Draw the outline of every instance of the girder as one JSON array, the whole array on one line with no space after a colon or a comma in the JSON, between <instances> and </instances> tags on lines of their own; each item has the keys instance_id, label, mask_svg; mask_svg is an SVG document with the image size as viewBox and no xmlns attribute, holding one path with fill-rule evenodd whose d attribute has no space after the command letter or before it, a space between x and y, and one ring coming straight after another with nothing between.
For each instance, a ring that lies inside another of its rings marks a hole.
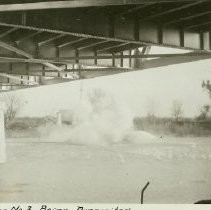
<instances>
[{"instance_id":1,"label":"girder","mask_svg":"<svg viewBox=\"0 0 211 210\"><path fill-rule=\"evenodd\" d=\"M112 49L111 52L115 54L116 53L122 52L130 50L134 50L134 49L142 47L143 45L132 44L130 43L128 44L127 44L123 46L119 46Z\"/></svg>"},{"instance_id":2,"label":"girder","mask_svg":"<svg viewBox=\"0 0 211 210\"><path fill-rule=\"evenodd\" d=\"M0 47L2 47L8 50L16 53L27 58L32 60L34 59L33 56L26 52L15 47L2 42L0 42ZM52 64L48 62L42 62L42 64L46 66L54 69L58 71L61 71L62 69L53 64Z\"/></svg>"},{"instance_id":3,"label":"girder","mask_svg":"<svg viewBox=\"0 0 211 210\"><path fill-rule=\"evenodd\" d=\"M28 39L32 38L37 35L43 33L42 31L28 31L27 34L22 33L22 35L18 36L16 36L12 39L17 43L18 43Z\"/></svg>"},{"instance_id":4,"label":"girder","mask_svg":"<svg viewBox=\"0 0 211 210\"><path fill-rule=\"evenodd\" d=\"M111 66L115 67L120 66L124 68L131 68L133 59L144 63L150 62L146 58L160 58L153 60L158 60L169 63L170 62L174 63L173 58L180 58L179 61L185 61L185 58L190 61L210 58L211 42L211 0L70 0L63 1L49 0L39 0L35 2L31 0L3 0L0 4L0 72L11 74L15 73L19 74L24 73L21 69L25 69L26 75L36 71L43 76L47 75L47 71L54 73L60 77L63 73L66 65L72 64L83 65L86 70L86 66ZM200 54L166 54L162 55L158 54L146 54L152 45L199 51L203 52ZM134 50L138 51L139 47L143 47L142 52L138 54L134 54Z\"/></svg>"},{"instance_id":5,"label":"girder","mask_svg":"<svg viewBox=\"0 0 211 210\"><path fill-rule=\"evenodd\" d=\"M175 45L174 43L168 43L164 41L163 43L159 42L159 31L157 28L153 28L153 25L148 25L150 24L143 25L142 23L143 28L140 28L140 25L138 26L139 30L139 40L134 40L134 38L129 38L135 35L135 31L128 30L128 35L121 33L121 35L117 34L123 31L120 30L124 30L126 29L117 28L115 29L115 33L116 33L115 37L111 37L96 35L72 32L65 31L52 29L40 28L32 26L26 26L14 24L4 23L0 22L0 26L5 26L16 27L22 29L27 29L33 31L39 31L39 33L46 32L65 35L75 37L88 38L95 39L100 40L98 39L104 40L122 42L130 42L131 44L146 45L160 45L178 48L191 49L201 49L197 46L199 46L199 42L191 46L191 45L182 46L176 43L179 42L179 36L175 37L174 36L175 41ZM197 36L197 33L193 33L193 36ZM179 31L175 33L176 36ZM131 22L127 22L131 24L133 23ZM187 34L188 36L192 34ZM146 37L145 39L145 35L146 33ZM150 32L150 34L147 33ZM126 24L125 27L127 26Z\"/></svg>"},{"instance_id":6,"label":"girder","mask_svg":"<svg viewBox=\"0 0 211 210\"><path fill-rule=\"evenodd\" d=\"M98 50L96 51L98 52L102 52L104 51L111 52L112 54L113 50L118 49L121 47L127 46L131 43L116 43L116 44L109 47L102 48Z\"/></svg>"},{"instance_id":7,"label":"girder","mask_svg":"<svg viewBox=\"0 0 211 210\"><path fill-rule=\"evenodd\" d=\"M195 2L198 0L99 0L68 0L64 1L44 1L36 2L32 3L30 2L21 3L17 1L11 1L15 3L11 4L13 3L8 4L6 1L3 5L0 5L0 11L3 12L7 11L32 10L50 9L67 8L88 7L94 7L99 6L99 7L111 5L122 5L139 4L143 4L169 2L176 2L174 1L186 2L190 1L191 2Z\"/></svg>"},{"instance_id":8,"label":"girder","mask_svg":"<svg viewBox=\"0 0 211 210\"><path fill-rule=\"evenodd\" d=\"M14 62L18 61L19 62L40 63L49 62L63 64L74 63L70 61L79 60L84 60L101 59L105 59L105 60L113 58L119 59L124 58L155 58L182 57L204 57L208 59L211 58L211 52L201 52L181 53L161 54L144 54L147 49L147 47L144 47L143 50L143 54L137 55L136 54L132 55L116 54L112 55L102 55L92 56L86 55L88 56L76 56L66 57L62 57L56 58L58 57L48 57L44 59L40 58L29 58L29 59L17 57L12 57L0 56L0 59L5 60L14 60ZM0 44L1 46L1 42Z\"/></svg>"},{"instance_id":9,"label":"girder","mask_svg":"<svg viewBox=\"0 0 211 210\"><path fill-rule=\"evenodd\" d=\"M198 0L200 1L196 1L191 3L176 7L177 8L173 8L166 11L163 11L159 13L153 14L149 16L143 18L139 21L147 21L163 16L167 14L168 14L180 11L181 10L186 9L191 7L196 6L203 3L209 1L207 0Z\"/></svg>"},{"instance_id":10,"label":"girder","mask_svg":"<svg viewBox=\"0 0 211 210\"><path fill-rule=\"evenodd\" d=\"M44 44L46 44L60 38L64 37L66 35L60 34L59 35L55 35L51 37L45 39L39 42L38 43L39 47L40 46Z\"/></svg>"},{"instance_id":11,"label":"girder","mask_svg":"<svg viewBox=\"0 0 211 210\"><path fill-rule=\"evenodd\" d=\"M72 45L77 43L88 39L89 38L83 38L85 37L81 38L80 38L73 40L65 42L62 44L57 45L57 47L61 48L62 47L69 46L67 45Z\"/></svg>"},{"instance_id":12,"label":"girder","mask_svg":"<svg viewBox=\"0 0 211 210\"><path fill-rule=\"evenodd\" d=\"M148 7L153 5L157 3L149 3L147 4L143 4L145 5L138 6L131 8L128 9L122 12L115 14L115 17L123 17L130 14L141 10Z\"/></svg>"},{"instance_id":13,"label":"girder","mask_svg":"<svg viewBox=\"0 0 211 210\"><path fill-rule=\"evenodd\" d=\"M99 45L101 45L105 43L109 43L111 41L105 40L101 41L103 40L98 40L97 42L89 44L84 46L78 47L78 50L83 50L89 48L93 48Z\"/></svg>"},{"instance_id":14,"label":"girder","mask_svg":"<svg viewBox=\"0 0 211 210\"><path fill-rule=\"evenodd\" d=\"M0 39L1 39L5 37L11 33L19 29L14 27L13 27L9 29L8 29L5 31L0 33Z\"/></svg>"},{"instance_id":15,"label":"girder","mask_svg":"<svg viewBox=\"0 0 211 210\"><path fill-rule=\"evenodd\" d=\"M108 42L103 45L102 43L101 46L97 47L95 47L95 50L98 52L102 52L109 51L109 50L119 46L122 46L127 44L129 43L124 42L126 43L118 42Z\"/></svg>"},{"instance_id":16,"label":"girder","mask_svg":"<svg viewBox=\"0 0 211 210\"><path fill-rule=\"evenodd\" d=\"M202 23L194 24L187 26L186 25L186 29L191 29L198 28L209 25L210 27L211 25L211 20L207 21L206 21ZM208 28L208 30L209 30L209 29Z\"/></svg>"},{"instance_id":17,"label":"girder","mask_svg":"<svg viewBox=\"0 0 211 210\"><path fill-rule=\"evenodd\" d=\"M180 23L185 21L194 19L200 17L204 16L209 15L211 14L211 12L209 9L208 11L198 12L200 13L189 15L191 14L186 14L185 17L180 17L177 19L172 20L165 23L163 24L168 25L169 25L177 23Z\"/></svg>"}]
</instances>

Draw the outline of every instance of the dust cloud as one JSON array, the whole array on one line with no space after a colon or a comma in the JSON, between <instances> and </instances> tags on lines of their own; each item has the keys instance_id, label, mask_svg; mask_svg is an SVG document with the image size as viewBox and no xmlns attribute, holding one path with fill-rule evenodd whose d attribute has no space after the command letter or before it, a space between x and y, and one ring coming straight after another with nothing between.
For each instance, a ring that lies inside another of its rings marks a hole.
<instances>
[{"instance_id":1,"label":"dust cloud","mask_svg":"<svg viewBox=\"0 0 211 210\"><path fill-rule=\"evenodd\" d=\"M84 145L92 145L105 146L113 144L122 143L137 143L142 139L148 139L152 140L154 136L143 131L135 132L133 128L133 117L132 112L123 105L118 103L110 94L106 92L101 89L93 89L86 94L86 96L79 103L74 109L70 110L62 115L62 120L68 116L69 125L63 123L60 125L53 124L49 124L44 127L40 127L39 130L41 138L45 138L49 141L64 142L70 142L71 144Z\"/></svg>"}]
</instances>

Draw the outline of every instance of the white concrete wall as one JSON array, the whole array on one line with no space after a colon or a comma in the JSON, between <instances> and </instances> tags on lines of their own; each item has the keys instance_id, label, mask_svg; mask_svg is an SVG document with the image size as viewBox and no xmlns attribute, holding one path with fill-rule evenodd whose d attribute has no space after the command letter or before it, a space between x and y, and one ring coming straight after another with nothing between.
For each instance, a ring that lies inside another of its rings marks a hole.
<instances>
[{"instance_id":1,"label":"white concrete wall","mask_svg":"<svg viewBox=\"0 0 211 210\"><path fill-rule=\"evenodd\" d=\"M4 120L4 113L3 108L0 107L0 163L2 163L6 162L6 148L5 135Z\"/></svg>"}]
</instances>

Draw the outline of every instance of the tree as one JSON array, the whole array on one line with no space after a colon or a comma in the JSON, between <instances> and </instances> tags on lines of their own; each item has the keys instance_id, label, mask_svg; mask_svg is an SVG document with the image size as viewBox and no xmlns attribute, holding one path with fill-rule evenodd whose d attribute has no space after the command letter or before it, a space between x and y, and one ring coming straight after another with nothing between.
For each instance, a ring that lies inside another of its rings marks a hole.
<instances>
[{"instance_id":1,"label":"tree","mask_svg":"<svg viewBox=\"0 0 211 210\"><path fill-rule=\"evenodd\" d=\"M210 105L206 104L207 105L202 106L200 110L200 114L197 118L197 119L202 120L203 120L207 119L210 111Z\"/></svg>"},{"instance_id":2,"label":"tree","mask_svg":"<svg viewBox=\"0 0 211 210\"><path fill-rule=\"evenodd\" d=\"M205 104L201 110L201 113L199 117L199 118L204 119L208 118L210 116L208 116L210 112L211 105L207 104L206 105ZM211 85L210 80L206 80L208 81L203 81L202 84L202 88L206 90L208 93L211 100Z\"/></svg>"},{"instance_id":3,"label":"tree","mask_svg":"<svg viewBox=\"0 0 211 210\"><path fill-rule=\"evenodd\" d=\"M210 97L211 99L211 84L209 80L205 81L207 82L203 81L202 84L202 88L206 89L207 90Z\"/></svg>"},{"instance_id":4,"label":"tree","mask_svg":"<svg viewBox=\"0 0 211 210\"><path fill-rule=\"evenodd\" d=\"M5 120L6 128L10 122L15 118L17 114L20 109L20 105L21 105L19 97L13 93L12 94L10 93L11 94L6 93L1 96L1 100L4 102L5 106Z\"/></svg>"},{"instance_id":5,"label":"tree","mask_svg":"<svg viewBox=\"0 0 211 210\"><path fill-rule=\"evenodd\" d=\"M175 118L175 119L177 122L182 115L183 113L182 103L179 101L175 101L177 100L173 101L172 106L171 113L172 111L172 117Z\"/></svg>"}]
</instances>

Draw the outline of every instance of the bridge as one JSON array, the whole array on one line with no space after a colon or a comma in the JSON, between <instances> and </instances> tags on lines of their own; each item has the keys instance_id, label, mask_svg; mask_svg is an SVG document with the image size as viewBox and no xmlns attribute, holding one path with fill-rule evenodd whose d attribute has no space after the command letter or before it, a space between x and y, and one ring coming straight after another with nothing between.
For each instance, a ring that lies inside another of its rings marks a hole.
<instances>
[{"instance_id":1,"label":"bridge","mask_svg":"<svg viewBox=\"0 0 211 210\"><path fill-rule=\"evenodd\" d=\"M61 82L110 74L178 63L188 62L211 58L210 50L211 46L211 0L35 0L2 0L0 4L0 86L6 86L11 88L30 87L36 85L47 84L47 81L56 82ZM188 53L172 54L149 54L151 46L157 46L175 48L188 50ZM50 80L46 80L46 78L54 78Z\"/></svg>"}]
</instances>

